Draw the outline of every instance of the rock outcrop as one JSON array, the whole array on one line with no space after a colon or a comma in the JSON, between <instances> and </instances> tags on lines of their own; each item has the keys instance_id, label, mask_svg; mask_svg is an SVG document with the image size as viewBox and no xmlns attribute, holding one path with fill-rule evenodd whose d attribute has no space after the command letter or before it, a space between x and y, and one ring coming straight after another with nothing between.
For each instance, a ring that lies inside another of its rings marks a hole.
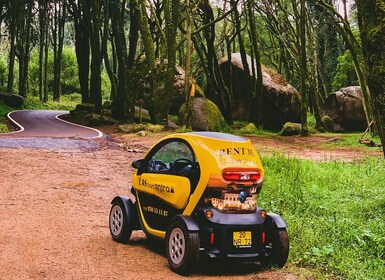
<instances>
[{"instance_id":1,"label":"rock outcrop","mask_svg":"<svg viewBox=\"0 0 385 280\"><path fill-rule=\"evenodd\" d=\"M22 96L11 93L5 92L1 92L0 95L0 101L1 99L4 103L5 104L13 108L21 108L23 104L24 100L24 99Z\"/></svg>"},{"instance_id":2,"label":"rock outcrop","mask_svg":"<svg viewBox=\"0 0 385 280\"><path fill-rule=\"evenodd\" d=\"M333 131L337 132L348 131L360 131L365 130L366 126L366 119L363 106L363 102L361 90L360 86L351 86L343 88L335 92L330 93L325 102L324 111L324 116L330 117L333 121Z\"/></svg>"},{"instance_id":3,"label":"rock outcrop","mask_svg":"<svg viewBox=\"0 0 385 280\"><path fill-rule=\"evenodd\" d=\"M261 110L262 124L266 127L272 129L280 129L285 122L300 122L300 116L301 97L297 90L292 86L284 81L282 77L265 67L263 67L263 80L264 92L261 98ZM252 121L256 108L252 107L250 97L251 93L247 85L252 85L254 81L251 74L247 75L244 70L240 54L235 52L231 57L231 65L227 57L222 58L219 62L223 77L228 87L231 88L232 96L232 111L233 119L246 120ZM251 57L247 56L249 69L249 73L252 73L252 62Z\"/></svg>"},{"instance_id":4,"label":"rock outcrop","mask_svg":"<svg viewBox=\"0 0 385 280\"><path fill-rule=\"evenodd\" d=\"M193 108L191 117L192 119L192 129L195 131L218 131L222 127L226 125L224 118L218 107L214 103L208 99L201 97L192 98L193 102ZM187 121L187 103L184 103L179 110L178 117L178 121L180 125L185 125Z\"/></svg>"}]
</instances>

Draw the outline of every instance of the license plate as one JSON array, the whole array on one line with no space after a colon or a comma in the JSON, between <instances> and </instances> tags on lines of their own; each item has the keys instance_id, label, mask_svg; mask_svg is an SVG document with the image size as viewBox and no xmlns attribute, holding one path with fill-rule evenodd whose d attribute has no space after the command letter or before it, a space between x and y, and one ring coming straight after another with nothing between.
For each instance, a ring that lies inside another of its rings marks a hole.
<instances>
[{"instance_id":1,"label":"license plate","mask_svg":"<svg viewBox=\"0 0 385 280\"><path fill-rule=\"evenodd\" d=\"M244 248L251 247L252 243L252 238L251 231L239 231L237 232L233 232L233 246L237 247L238 248Z\"/></svg>"}]
</instances>

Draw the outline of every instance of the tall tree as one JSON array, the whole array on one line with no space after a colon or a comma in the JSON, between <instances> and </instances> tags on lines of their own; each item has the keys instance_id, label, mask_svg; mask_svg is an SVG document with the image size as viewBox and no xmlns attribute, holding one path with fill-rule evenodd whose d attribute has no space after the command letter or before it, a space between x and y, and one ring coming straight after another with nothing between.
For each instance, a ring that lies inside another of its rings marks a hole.
<instances>
[{"instance_id":1,"label":"tall tree","mask_svg":"<svg viewBox=\"0 0 385 280\"><path fill-rule=\"evenodd\" d=\"M39 95L40 101L44 101L44 96L47 96L46 88L44 86L44 78L47 74L47 68L45 62L45 55L47 55L44 48L48 47L47 39L48 35L48 17L49 17L47 1L43 0L39 0Z\"/></svg>"},{"instance_id":2,"label":"tall tree","mask_svg":"<svg viewBox=\"0 0 385 280\"><path fill-rule=\"evenodd\" d=\"M158 108L161 114L156 118L161 120L168 119L168 114L170 106L171 98L174 94L175 69L176 65L176 60L177 44L176 40L177 36L177 31L179 22L180 4L180 0L165 0L164 3L165 25L166 48L167 50L166 54L167 60L164 91L164 96L159 103L159 108Z\"/></svg>"},{"instance_id":3,"label":"tall tree","mask_svg":"<svg viewBox=\"0 0 385 280\"><path fill-rule=\"evenodd\" d=\"M67 9L67 0L54 0L53 4L54 4L53 12L52 25L52 42L54 57L54 73L53 96L53 100L59 102L61 93L61 70L63 49L64 39L64 30L66 21Z\"/></svg>"},{"instance_id":4,"label":"tall tree","mask_svg":"<svg viewBox=\"0 0 385 280\"><path fill-rule=\"evenodd\" d=\"M115 0L111 0L110 5L112 32L113 51L115 51L118 64L117 75L117 93L113 100L112 107L112 113L114 117L121 120L125 120L129 118L129 102L128 98L129 92L129 74L130 66L128 61L127 46L126 40L124 32L125 18L125 8L126 2L119 3L119 1ZM137 0L131 0L131 5L136 11Z\"/></svg>"},{"instance_id":5,"label":"tall tree","mask_svg":"<svg viewBox=\"0 0 385 280\"><path fill-rule=\"evenodd\" d=\"M301 75L300 77L301 85L300 87L302 100L301 105L301 123L302 127L301 131L301 135L305 136L309 134L308 126L307 121L307 113L308 87L307 83L308 75L307 61L306 48L306 9L305 0L300 0L300 28L299 32L300 42L300 71Z\"/></svg>"},{"instance_id":6,"label":"tall tree","mask_svg":"<svg viewBox=\"0 0 385 280\"><path fill-rule=\"evenodd\" d=\"M20 5L20 1L8 1L7 4L7 10L8 18L7 16L8 24L8 35L10 43L9 53L8 74L7 85L7 89L8 93L13 91L14 83L14 69L15 65L16 47L17 22L17 14L19 10Z\"/></svg>"},{"instance_id":7,"label":"tall tree","mask_svg":"<svg viewBox=\"0 0 385 280\"><path fill-rule=\"evenodd\" d=\"M33 15L32 12L35 4L33 0L28 0L19 2L20 6L19 5L20 10L14 11L17 15L17 23L18 29L16 43L17 41L16 51L16 55L18 59L19 63L19 88L18 86L19 95L26 97L28 90L28 77L30 57L31 50L32 22Z\"/></svg>"},{"instance_id":8,"label":"tall tree","mask_svg":"<svg viewBox=\"0 0 385 280\"><path fill-rule=\"evenodd\" d=\"M261 101L263 93L264 88L263 87L263 78L262 71L261 58L258 46L258 38L257 29L255 21L255 15L254 8L253 4L251 0L247 0L247 5L249 28L249 32L251 40L252 57L252 61L256 64L252 63L252 73L254 84L253 82L252 98L255 101L251 103L253 107L250 110L250 112L254 112L254 123L258 125L260 124L261 114L260 115L261 109Z\"/></svg>"},{"instance_id":9,"label":"tall tree","mask_svg":"<svg viewBox=\"0 0 385 280\"><path fill-rule=\"evenodd\" d=\"M90 102L95 105L95 112L99 114L101 113L102 107L101 78L101 62L102 58L101 51L101 38L100 34L101 24L100 18L101 12L101 2L98 0L91 0L90 7L91 15L89 24L91 32L91 53L92 57L91 62L90 92Z\"/></svg>"},{"instance_id":10,"label":"tall tree","mask_svg":"<svg viewBox=\"0 0 385 280\"><path fill-rule=\"evenodd\" d=\"M356 0L358 19L365 63L365 72L367 79L369 89L372 96L372 103L377 131L380 137L385 158L385 45L384 41L385 35L385 5L383 0Z\"/></svg>"},{"instance_id":11,"label":"tall tree","mask_svg":"<svg viewBox=\"0 0 385 280\"><path fill-rule=\"evenodd\" d=\"M75 48L79 71L78 71L82 100L83 103L87 103L90 101L89 86L90 60L90 34L88 22L90 22L90 10L86 9L90 7L84 4L85 0L69 0L71 7L70 12L73 18L74 25L75 31Z\"/></svg>"}]
</instances>

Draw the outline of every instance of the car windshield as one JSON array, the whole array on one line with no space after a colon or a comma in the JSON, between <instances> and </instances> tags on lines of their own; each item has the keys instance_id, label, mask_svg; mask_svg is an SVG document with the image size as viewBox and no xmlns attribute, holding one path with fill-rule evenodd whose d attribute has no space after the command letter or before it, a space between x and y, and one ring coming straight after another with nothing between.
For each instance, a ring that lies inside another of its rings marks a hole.
<instances>
[{"instance_id":1,"label":"car windshield","mask_svg":"<svg viewBox=\"0 0 385 280\"><path fill-rule=\"evenodd\" d=\"M181 141L176 140L174 141L168 142L161 146L152 156L149 160L148 172L155 172L168 173L178 175L187 175L188 173L196 162L195 157L191 149L185 143Z\"/></svg>"}]
</instances>

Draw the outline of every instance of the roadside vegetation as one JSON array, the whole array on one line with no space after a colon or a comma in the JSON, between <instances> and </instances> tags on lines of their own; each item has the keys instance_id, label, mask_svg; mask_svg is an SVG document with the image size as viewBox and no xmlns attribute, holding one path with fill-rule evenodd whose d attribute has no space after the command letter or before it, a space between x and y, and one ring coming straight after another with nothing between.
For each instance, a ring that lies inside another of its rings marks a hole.
<instances>
[{"instance_id":1,"label":"roadside vegetation","mask_svg":"<svg viewBox=\"0 0 385 280\"><path fill-rule=\"evenodd\" d=\"M281 154L277 154L263 159L264 165L267 176L258 203L265 209L282 215L287 222L290 240L289 268L298 272L298 267L306 267L305 273L311 272L317 279L385 279L385 199L383 195L385 188L383 177L385 170L385 162L380 158L370 158L359 161L347 163L338 161L318 162L289 158Z\"/></svg>"}]
</instances>

